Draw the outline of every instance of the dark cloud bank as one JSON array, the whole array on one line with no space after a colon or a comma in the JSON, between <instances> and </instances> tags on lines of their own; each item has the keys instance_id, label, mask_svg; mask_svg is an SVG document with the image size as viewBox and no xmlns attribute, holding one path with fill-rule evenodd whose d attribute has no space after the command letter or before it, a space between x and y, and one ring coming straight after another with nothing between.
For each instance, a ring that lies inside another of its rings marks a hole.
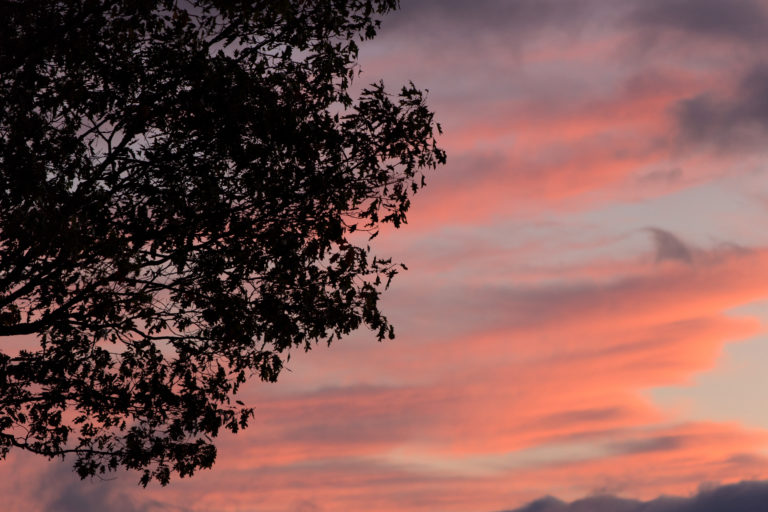
<instances>
[{"instance_id":1,"label":"dark cloud bank","mask_svg":"<svg viewBox=\"0 0 768 512\"><path fill-rule=\"evenodd\" d=\"M684 141L696 143L712 143L721 147L740 147L751 142L759 141L760 145L764 145L765 135L768 131L768 63L763 62L751 67L741 78L731 98L720 98L705 93L681 102L675 111ZM765 30L768 34L768 22Z\"/></svg>"},{"instance_id":2,"label":"dark cloud bank","mask_svg":"<svg viewBox=\"0 0 768 512\"><path fill-rule=\"evenodd\" d=\"M567 503L552 497L541 498L523 507L505 512L761 512L768 511L768 480L758 482L744 482L701 491L696 495L688 498L662 497L646 502L624 499L614 496L595 496Z\"/></svg>"},{"instance_id":3,"label":"dark cloud bank","mask_svg":"<svg viewBox=\"0 0 768 512\"><path fill-rule=\"evenodd\" d=\"M28 503L25 512L190 512L186 507L157 501L146 496L138 484L136 475L125 472L118 473L114 479L100 480L80 480L72 469L68 461L51 463L47 469L40 476L33 503ZM0 512L22 512L22 509L15 508L9 509L4 507L2 498L0 498Z\"/></svg>"},{"instance_id":4,"label":"dark cloud bank","mask_svg":"<svg viewBox=\"0 0 768 512\"><path fill-rule=\"evenodd\" d=\"M751 42L765 39L768 35L766 12L760 1L754 0L645 0L633 3L635 8L629 16L629 22L639 27L659 29L673 29L692 34L708 37L720 37Z\"/></svg>"},{"instance_id":5,"label":"dark cloud bank","mask_svg":"<svg viewBox=\"0 0 768 512\"><path fill-rule=\"evenodd\" d=\"M571 30L599 20L617 23L630 30L677 31L694 36L722 38L751 44L768 39L768 14L765 0L498 0L419 0L402 3L401 10L387 17L385 24L386 29L407 29L421 32L427 27L441 26L452 31L461 30L472 33L494 31L530 34L544 29Z\"/></svg>"}]
</instances>

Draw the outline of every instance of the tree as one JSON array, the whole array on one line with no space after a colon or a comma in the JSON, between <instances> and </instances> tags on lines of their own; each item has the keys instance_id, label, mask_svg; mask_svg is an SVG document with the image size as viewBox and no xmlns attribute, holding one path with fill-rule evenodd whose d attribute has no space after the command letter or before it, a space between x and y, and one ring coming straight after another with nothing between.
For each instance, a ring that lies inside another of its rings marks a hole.
<instances>
[{"instance_id":1,"label":"tree","mask_svg":"<svg viewBox=\"0 0 768 512\"><path fill-rule=\"evenodd\" d=\"M173 473L184 477L215 462L213 439L223 429L235 432L246 426L253 411L235 398L240 386L252 377L274 382L291 351L338 339L363 325L373 329L380 340L394 333L378 306L378 297L399 266L372 254L369 244L381 225L405 223L411 195L423 185L423 172L446 161L433 136L439 131L422 92L410 84L393 96L378 82L353 95L351 80L358 74L356 41L374 37L380 16L397 7L397 0L94 0L70 1L2 0L0 4L0 291L0 337L27 335L34 341L18 352L0 346L0 457L17 448L52 458L72 454L81 478L124 468L140 471L142 485L154 479L166 484Z\"/></svg>"}]
</instances>

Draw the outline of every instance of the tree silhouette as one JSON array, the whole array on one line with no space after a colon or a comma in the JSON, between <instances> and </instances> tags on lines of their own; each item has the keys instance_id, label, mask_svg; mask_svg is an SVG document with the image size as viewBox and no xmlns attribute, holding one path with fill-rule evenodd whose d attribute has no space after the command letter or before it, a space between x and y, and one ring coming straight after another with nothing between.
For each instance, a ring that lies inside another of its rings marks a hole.
<instances>
[{"instance_id":1,"label":"tree silhouette","mask_svg":"<svg viewBox=\"0 0 768 512\"><path fill-rule=\"evenodd\" d=\"M211 440L223 429L235 432L247 425L252 410L234 398L240 386L252 377L274 382L291 350L338 339L365 324L380 340L394 333L378 306L379 295L399 266L373 255L368 244L383 222L398 226L406 219L410 196L423 185L423 171L446 162L433 137L438 128L421 92L411 84L392 96L378 82L352 96L351 81L357 72L357 41L374 37L380 16L397 7L397 0L97 0L68 1L1 0L0 27L0 336L33 335L22 351L0 348L0 457L17 448L52 458L73 453L77 472L84 478L124 467L140 471L142 485L154 479L165 485L173 473L184 476L213 464L216 452Z\"/></svg>"}]
</instances>

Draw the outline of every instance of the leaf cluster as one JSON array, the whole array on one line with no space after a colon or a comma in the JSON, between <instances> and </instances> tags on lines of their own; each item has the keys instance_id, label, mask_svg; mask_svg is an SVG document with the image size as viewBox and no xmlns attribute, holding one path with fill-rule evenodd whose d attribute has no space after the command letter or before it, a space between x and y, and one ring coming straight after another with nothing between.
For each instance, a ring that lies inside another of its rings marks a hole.
<instances>
[{"instance_id":1,"label":"leaf cluster","mask_svg":"<svg viewBox=\"0 0 768 512\"><path fill-rule=\"evenodd\" d=\"M76 469L83 478L124 467L140 471L143 485L154 479L166 484L174 473L184 476L212 465L216 452L212 439L224 429L234 432L246 427L253 411L233 397L250 377L274 382L292 350L332 341L366 325L381 339L393 336L393 329L378 307L380 294L399 266L373 255L365 231L372 239L382 223L403 224L412 194L423 185L423 171L446 161L434 138L439 129L421 91L411 83L394 95L375 82L353 98L349 90L357 69L358 41L374 37L380 16L397 7L396 0L86 0L80 1L0 0L0 271L0 337L33 335L35 343L18 352L0 351L0 457L17 448L51 457L74 454Z\"/></svg>"}]
</instances>

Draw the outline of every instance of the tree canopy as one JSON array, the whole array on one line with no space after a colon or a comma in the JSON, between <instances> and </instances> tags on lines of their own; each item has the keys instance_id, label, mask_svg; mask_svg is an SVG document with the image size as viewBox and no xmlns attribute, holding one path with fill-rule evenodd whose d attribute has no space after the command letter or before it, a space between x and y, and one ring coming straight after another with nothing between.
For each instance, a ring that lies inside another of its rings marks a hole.
<instances>
[{"instance_id":1,"label":"tree canopy","mask_svg":"<svg viewBox=\"0 0 768 512\"><path fill-rule=\"evenodd\" d=\"M140 471L143 485L211 466L216 454L213 438L223 430L235 432L245 427L254 411L235 398L239 388L250 378L275 381L290 351L337 339L365 325L381 340L394 334L377 301L399 265L373 254L369 242L382 224L403 224L412 194L423 186L423 172L446 161L434 138L439 130L422 92L411 83L392 95L380 81L352 94L352 81L358 74L358 42L375 36L380 17L397 7L397 0L0 0L0 338L0 432L0 458L17 448L52 458L71 454L82 478L122 468ZM11 347L26 334L22 350Z\"/></svg>"}]
</instances>

